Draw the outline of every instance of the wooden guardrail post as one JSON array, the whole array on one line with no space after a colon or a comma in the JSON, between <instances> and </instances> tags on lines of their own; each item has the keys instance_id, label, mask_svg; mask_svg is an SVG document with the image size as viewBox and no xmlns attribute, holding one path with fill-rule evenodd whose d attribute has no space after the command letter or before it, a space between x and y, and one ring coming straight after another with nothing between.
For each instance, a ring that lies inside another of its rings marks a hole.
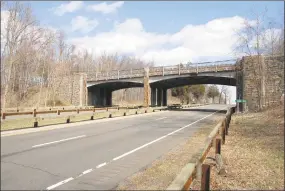
<instances>
[{"instance_id":1,"label":"wooden guardrail post","mask_svg":"<svg viewBox=\"0 0 285 191\"><path fill-rule=\"evenodd\" d=\"M36 118L34 118L34 123L33 127L38 127L38 119Z\"/></svg>"},{"instance_id":2,"label":"wooden guardrail post","mask_svg":"<svg viewBox=\"0 0 285 191\"><path fill-rule=\"evenodd\" d=\"M77 109L77 114L79 114L79 109Z\"/></svg>"},{"instance_id":3,"label":"wooden guardrail post","mask_svg":"<svg viewBox=\"0 0 285 191\"><path fill-rule=\"evenodd\" d=\"M221 154L221 138L216 138L215 150L215 154Z\"/></svg>"},{"instance_id":4,"label":"wooden guardrail post","mask_svg":"<svg viewBox=\"0 0 285 191\"><path fill-rule=\"evenodd\" d=\"M67 116L66 123L70 123L70 116Z\"/></svg>"},{"instance_id":5,"label":"wooden guardrail post","mask_svg":"<svg viewBox=\"0 0 285 191\"><path fill-rule=\"evenodd\" d=\"M222 144L225 144L225 120L223 120L221 128L221 134L222 140Z\"/></svg>"},{"instance_id":6,"label":"wooden guardrail post","mask_svg":"<svg viewBox=\"0 0 285 191\"><path fill-rule=\"evenodd\" d=\"M60 115L60 110L57 110L57 115Z\"/></svg>"},{"instance_id":7,"label":"wooden guardrail post","mask_svg":"<svg viewBox=\"0 0 285 191\"><path fill-rule=\"evenodd\" d=\"M202 167L202 173L201 186L201 190L205 191L209 191L210 189L210 165L208 164L203 164Z\"/></svg>"},{"instance_id":8,"label":"wooden guardrail post","mask_svg":"<svg viewBox=\"0 0 285 191\"><path fill-rule=\"evenodd\" d=\"M226 117L225 120L225 135L228 135L229 119L229 117Z\"/></svg>"}]
</instances>

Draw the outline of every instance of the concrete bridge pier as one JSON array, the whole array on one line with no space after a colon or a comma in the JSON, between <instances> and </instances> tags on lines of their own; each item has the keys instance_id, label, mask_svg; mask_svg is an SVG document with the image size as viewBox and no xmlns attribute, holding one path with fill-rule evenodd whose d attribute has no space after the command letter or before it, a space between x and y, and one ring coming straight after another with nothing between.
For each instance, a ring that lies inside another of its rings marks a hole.
<instances>
[{"instance_id":1,"label":"concrete bridge pier","mask_svg":"<svg viewBox=\"0 0 285 191\"><path fill-rule=\"evenodd\" d=\"M151 88L151 106L156 106L157 104L157 88Z\"/></svg>"},{"instance_id":2,"label":"concrete bridge pier","mask_svg":"<svg viewBox=\"0 0 285 191\"><path fill-rule=\"evenodd\" d=\"M167 106L167 89L157 88L151 88L151 105L154 106Z\"/></svg>"},{"instance_id":3,"label":"concrete bridge pier","mask_svg":"<svg viewBox=\"0 0 285 191\"><path fill-rule=\"evenodd\" d=\"M162 106L162 89L161 88L157 88L157 106Z\"/></svg>"},{"instance_id":4,"label":"concrete bridge pier","mask_svg":"<svg viewBox=\"0 0 285 191\"><path fill-rule=\"evenodd\" d=\"M112 106L112 91L106 88L95 88L89 91L89 93L88 98L89 96L89 101L88 105L101 106L105 107L108 106Z\"/></svg>"},{"instance_id":5,"label":"concrete bridge pier","mask_svg":"<svg viewBox=\"0 0 285 191\"><path fill-rule=\"evenodd\" d=\"M167 106L167 89L162 89L162 106Z\"/></svg>"}]
</instances>

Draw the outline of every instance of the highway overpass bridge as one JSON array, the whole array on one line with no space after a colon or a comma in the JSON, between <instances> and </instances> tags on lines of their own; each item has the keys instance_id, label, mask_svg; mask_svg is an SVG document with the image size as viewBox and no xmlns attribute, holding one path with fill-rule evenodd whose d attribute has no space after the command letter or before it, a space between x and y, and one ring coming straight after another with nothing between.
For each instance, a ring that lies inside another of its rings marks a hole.
<instances>
[{"instance_id":1,"label":"highway overpass bridge","mask_svg":"<svg viewBox=\"0 0 285 191\"><path fill-rule=\"evenodd\" d=\"M167 105L167 97L166 91L170 88L193 84L219 84L236 86L236 80L235 76L236 66L236 60L227 60L227 61L203 63L197 64L182 64L171 66L153 67L131 70L105 72L103 73L91 73L87 74L88 102L93 105L104 105L102 106L112 105L112 92L121 89L137 87L144 87L145 96L145 100L144 102L145 106L152 105L164 106Z\"/></svg>"},{"instance_id":2,"label":"highway overpass bridge","mask_svg":"<svg viewBox=\"0 0 285 191\"><path fill-rule=\"evenodd\" d=\"M246 57L236 60L229 60L189 64L181 64L170 66L151 67L147 68L124 70L118 70L106 72L96 72L88 71L78 74L71 79L67 79L61 89L61 94L65 96L75 105L86 105L107 106L112 105L112 92L121 89L137 87L144 87L144 106L154 105L161 106L167 105L167 89L186 85L203 84L213 84L235 86L237 87L237 99L248 99L248 105L250 110L257 106L258 100L256 78L253 74L256 70L257 57ZM276 84L281 83L284 79L284 73L282 77L284 69L284 56L266 57L262 56L260 61L267 66L267 70L268 78L262 87L262 92L272 96L280 96L284 90L276 89ZM276 77L281 75L281 78Z\"/></svg>"}]
</instances>

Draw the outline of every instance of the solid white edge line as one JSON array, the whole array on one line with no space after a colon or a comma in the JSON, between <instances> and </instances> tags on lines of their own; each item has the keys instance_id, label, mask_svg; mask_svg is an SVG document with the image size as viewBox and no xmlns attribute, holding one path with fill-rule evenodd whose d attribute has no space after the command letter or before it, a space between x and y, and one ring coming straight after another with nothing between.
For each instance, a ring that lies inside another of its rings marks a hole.
<instances>
[{"instance_id":1,"label":"solid white edge line","mask_svg":"<svg viewBox=\"0 0 285 191\"><path fill-rule=\"evenodd\" d=\"M226 107L224 108L219 110L198 120L194 122L180 128L159 138L156 139L137 148L123 154L115 158L112 159L115 161L128 155L135 152L136 151L141 149L156 142L169 136L170 135L171 135L184 129L187 127L188 127L208 117L226 108L228 107Z\"/></svg>"},{"instance_id":2,"label":"solid white edge line","mask_svg":"<svg viewBox=\"0 0 285 191\"><path fill-rule=\"evenodd\" d=\"M107 163L105 161L104 163L97 165L96 168L100 168L106 165Z\"/></svg>"},{"instance_id":3,"label":"solid white edge line","mask_svg":"<svg viewBox=\"0 0 285 191\"><path fill-rule=\"evenodd\" d=\"M32 148L40 147L43 146L51 144L53 144L66 141L80 138L87 136L85 135L80 135L82 136L73 137L69 138L56 141L45 143L32 146Z\"/></svg>"},{"instance_id":4,"label":"solid white edge line","mask_svg":"<svg viewBox=\"0 0 285 191\"><path fill-rule=\"evenodd\" d=\"M70 178L64 180L58 183L48 187L47 190L51 190L57 187L70 181L74 179L75 178L70 177Z\"/></svg>"}]
</instances>

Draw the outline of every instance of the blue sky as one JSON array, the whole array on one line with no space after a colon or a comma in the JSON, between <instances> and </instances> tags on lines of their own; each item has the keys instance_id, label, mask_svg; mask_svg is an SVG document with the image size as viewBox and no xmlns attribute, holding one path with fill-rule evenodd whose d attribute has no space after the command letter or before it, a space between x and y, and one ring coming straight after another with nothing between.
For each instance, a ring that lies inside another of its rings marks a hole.
<instances>
[{"instance_id":1,"label":"blue sky","mask_svg":"<svg viewBox=\"0 0 285 191\"><path fill-rule=\"evenodd\" d=\"M188 1L127 1L114 13L106 15L96 12L87 11L83 9L70 13L67 13L62 16L58 16L52 13L51 9L69 1L34 1L30 3L34 10L35 14L42 24L46 24L54 27L63 29L67 27L73 17L80 15L92 18L96 18L100 23L98 27L89 33L93 33L111 30L113 26L113 21L121 22L128 18L139 18L142 22L146 31L151 32L167 33L168 32L172 33L178 31L187 24L191 24L196 25L203 24L213 19L227 17L236 16L236 15L248 18L252 18L252 15L249 13L251 9L259 11L264 9L266 6L268 9L268 14L280 23L284 23L282 13L284 16L284 2L280 1L233 1L229 2L221 1L213 2L215 1L204 1L200 2ZM85 6L101 3L100 1L84 1ZM77 32L69 33L70 36L74 36L81 35ZM111 21L105 21L108 17ZM112 3L110 0L108 3Z\"/></svg>"}]
</instances>

